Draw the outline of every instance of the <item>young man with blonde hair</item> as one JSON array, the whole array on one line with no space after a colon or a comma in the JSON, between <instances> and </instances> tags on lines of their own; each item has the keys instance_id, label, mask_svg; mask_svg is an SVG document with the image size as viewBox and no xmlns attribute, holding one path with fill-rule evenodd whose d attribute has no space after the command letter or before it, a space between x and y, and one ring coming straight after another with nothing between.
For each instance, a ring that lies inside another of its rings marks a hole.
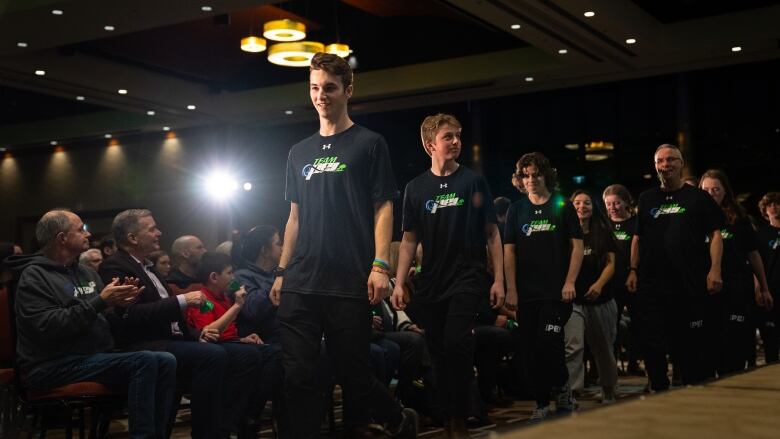
<instances>
[{"instance_id":1,"label":"young man with blonde hair","mask_svg":"<svg viewBox=\"0 0 780 439\"><path fill-rule=\"evenodd\" d=\"M501 243L490 191L484 178L457 162L461 149L461 123L448 113L425 117L420 128L423 147L431 159L431 168L408 183L404 194L403 228L404 232L400 249L396 285L392 297L393 305L399 310L405 308L403 287L419 241L422 245L423 257L420 273L414 277L416 286L414 298L418 322L424 328L427 342L433 358L441 404L446 418L445 430L448 437L457 438L468 437L465 421L468 414L470 383L473 377L474 351L474 329L477 311L483 294L489 291L491 304L495 309L503 306L504 296ZM488 277L487 264L488 250L494 262L492 285Z\"/></svg>"}]
</instances>

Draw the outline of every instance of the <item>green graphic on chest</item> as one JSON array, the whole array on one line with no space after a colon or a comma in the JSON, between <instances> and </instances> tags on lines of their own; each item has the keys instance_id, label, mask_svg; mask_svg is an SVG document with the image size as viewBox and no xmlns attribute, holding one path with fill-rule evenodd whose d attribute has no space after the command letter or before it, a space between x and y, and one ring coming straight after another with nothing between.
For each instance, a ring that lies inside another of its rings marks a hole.
<instances>
[{"instance_id":1,"label":"green graphic on chest","mask_svg":"<svg viewBox=\"0 0 780 439\"><path fill-rule=\"evenodd\" d=\"M338 161L338 156L328 156L315 159L313 163L305 165L302 171L302 174L306 180L310 180L313 175L328 172L335 172L339 173L344 171L348 166L345 164Z\"/></svg>"},{"instance_id":2,"label":"green graphic on chest","mask_svg":"<svg viewBox=\"0 0 780 439\"><path fill-rule=\"evenodd\" d=\"M735 235L732 233L727 229L721 229L721 233L722 237L724 240L733 239Z\"/></svg>"},{"instance_id":3,"label":"green graphic on chest","mask_svg":"<svg viewBox=\"0 0 780 439\"><path fill-rule=\"evenodd\" d=\"M650 213L653 218L657 218L662 215L678 214L682 214L686 212L686 210L684 207L680 207L678 203L669 203L661 205L659 208L654 208L650 210Z\"/></svg>"},{"instance_id":4,"label":"green graphic on chest","mask_svg":"<svg viewBox=\"0 0 780 439\"><path fill-rule=\"evenodd\" d=\"M426 210L433 214L435 214L439 209L449 207L458 207L464 205L464 200L458 197L456 193L448 193L446 194L436 195L434 199L426 201L425 206Z\"/></svg>"},{"instance_id":5,"label":"green graphic on chest","mask_svg":"<svg viewBox=\"0 0 780 439\"><path fill-rule=\"evenodd\" d=\"M630 240L632 239L631 235L625 231L621 230L616 230L613 232L616 239L621 241L625 241Z\"/></svg>"}]
</instances>

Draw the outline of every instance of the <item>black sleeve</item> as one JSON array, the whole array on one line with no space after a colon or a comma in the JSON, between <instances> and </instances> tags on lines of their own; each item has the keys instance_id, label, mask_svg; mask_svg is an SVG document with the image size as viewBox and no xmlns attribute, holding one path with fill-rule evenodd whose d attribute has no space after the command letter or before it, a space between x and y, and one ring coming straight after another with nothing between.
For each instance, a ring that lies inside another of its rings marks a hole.
<instances>
[{"instance_id":1,"label":"black sleeve","mask_svg":"<svg viewBox=\"0 0 780 439\"><path fill-rule=\"evenodd\" d=\"M504 233L504 244L516 244L516 229L515 224L517 221L517 207L518 203L513 203L509 208L507 212L507 216Z\"/></svg>"},{"instance_id":2,"label":"black sleeve","mask_svg":"<svg viewBox=\"0 0 780 439\"><path fill-rule=\"evenodd\" d=\"M397 198L398 192L392 168L387 145L383 136L379 136L377 141L371 151L369 176L371 187L371 199L375 202L390 200Z\"/></svg>"},{"instance_id":3,"label":"black sleeve","mask_svg":"<svg viewBox=\"0 0 780 439\"><path fill-rule=\"evenodd\" d=\"M405 188L403 201L402 228L403 231L416 231L418 227L417 212L414 205L413 196L411 193L410 187L411 183L408 183Z\"/></svg>"},{"instance_id":4,"label":"black sleeve","mask_svg":"<svg viewBox=\"0 0 780 439\"><path fill-rule=\"evenodd\" d=\"M565 231L566 234L569 239L576 239L583 240L583 233L577 216L576 211L571 203L566 202L563 208L564 210L563 215Z\"/></svg>"},{"instance_id":5,"label":"black sleeve","mask_svg":"<svg viewBox=\"0 0 780 439\"><path fill-rule=\"evenodd\" d=\"M296 172L293 168L292 159L292 154L293 150L291 149L288 155L287 165L286 170L286 178L285 199L290 202L298 203L299 195L297 189L297 177Z\"/></svg>"},{"instance_id":6,"label":"black sleeve","mask_svg":"<svg viewBox=\"0 0 780 439\"><path fill-rule=\"evenodd\" d=\"M480 176L477 182L477 187L478 193L480 193L483 200L483 211L485 220L487 224L496 224L497 220L495 210L493 203L493 198L488 184L484 177Z\"/></svg>"},{"instance_id":7,"label":"black sleeve","mask_svg":"<svg viewBox=\"0 0 780 439\"><path fill-rule=\"evenodd\" d=\"M743 217L738 220L737 224L738 228L738 232L741 236L740 241L741 250L746 254L750 253L750 252L759 250L759 243L758 236L751 223L747 217Z\"/></svg>"},{"instance_id":8,"label":"black sleeve","mask_svg":"<svg viewBox=\"0 0 780 439\"><path fill-rule=\"evenodd\" d=\"M637 206L636 224L633 233L634 235L641 236L643 232L646 225L644 224L646 216L644 210L644 205L645 201L643 196L640 195Z\"/></svg>"},{"instance_id":9,"label":"black sleeve","mask_svg":"<svg viewBox=\"0 0 780 439\"><path fill-rule=\"evenodd\" d=\"M144 289L134 304L126 308L115 307L116 312L132 325L146 325L152 323L179 321L182 317L182 312L177 297L171 294L168 298L161 298L154 285L143 283ZM123 280L125 276L141 278L138 274L123 268L118 262L110 259L101 264L99 268L100 275L105 283L109 283L115 276Z\"/></svg>"}]
</instances>

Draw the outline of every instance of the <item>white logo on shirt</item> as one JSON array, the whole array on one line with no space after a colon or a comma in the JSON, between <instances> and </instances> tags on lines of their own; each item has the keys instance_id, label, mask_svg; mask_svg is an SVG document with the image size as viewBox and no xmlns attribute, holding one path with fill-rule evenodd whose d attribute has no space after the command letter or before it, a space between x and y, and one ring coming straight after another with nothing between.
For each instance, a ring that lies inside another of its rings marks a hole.
<instances>
[{"instance_id":1,"label":"white logo on shirt","mask_svg":"<svg viewBox=\"0 0 780 439\"><path fill-rule=\"evenodd\" d=\"M447 188L447 183L443 183L445 184L440 184L440 188Z\"/></svg>"},{"instance_id":2,"label":"white logo on shirt","mask_svg":"<svg viewBox=\"0 0 780 439\"><path fill-rule=\"evenodd\" d=\"M562 328L562 327L558 325L548 324L546 326L545 324L544 330L545 332L549 332L560 333Z\"/></svg>"},{"instance_id":3,"label":"white logo on shirt","mask_svg":"<svg viewBox=\"0 0 780 439\"><path fill-rule=\"evenodd\" d=\"M322 149L323 150L329 149L331 148L331 144L323 144Z\"/></svg>"},{"instance_id":4,"label":"white logo on shirt","mask_svg":"<svg viewBox=\"0 0 780 439\"><path fill-rule=\"evenodd\" d=\"M669 195L671 196L666 196L666 198L664 199L668 200L672 200L673 198L673 196Z\"/></svg>"},{"instance_id":5,"label":"white logo on shirt","mask_svg":"<svg viewBox=\"0 0 780 439\"><path fill-rule=\"evenodd\" d=\"M539 210L534 210L534 214L542 214L542 210L541 209Z\"/></svg>"}]
</instances>

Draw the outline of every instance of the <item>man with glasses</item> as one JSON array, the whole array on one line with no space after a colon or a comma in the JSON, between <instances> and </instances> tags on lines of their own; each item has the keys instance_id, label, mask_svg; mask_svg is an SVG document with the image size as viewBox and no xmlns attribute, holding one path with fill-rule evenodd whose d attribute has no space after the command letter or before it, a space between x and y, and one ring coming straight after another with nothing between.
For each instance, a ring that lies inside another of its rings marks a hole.
<instances>
[{"instance_id":1,"label":"man with glasses","mask_svg":"<svg viewBox=\"0 0 780 439\"><path fill-rule=\"evenodd\" d=\"M724 222L722 211L709 195L700 189L685 184L682 177L684 162L680 151L675 145L663 144L657 148L654 157L655 166L661 186L642 193L639 198L637 227L632 241L630 270L626 284L629 291L637 294L636 301L643 352L651 387L655 392L669 389L667 354L668 352L679 369L684 384L698 383L714 375L711 301L708 296L719 292L722 286L721 273L722 238L720 230ZM704 243L709 236L709 259Z\"/></svg>"},{"instance_id":2,"label":"man with glasses","mask_svg":"<svg viewBox=\"0 0 780 439\"><path fill-rule=\"evenodd\" d=\"M522 156L517 165L523 186L529 196L512 204L508 210L505 233L504 260L507 288L506 305L511 311L516 307L522 345L515 351L527 356L521 363L528 366L528 382L534 383L533 391L537 404L529 423L539 422L548 416L551 394L556 394L556 413L569 414L573 409L567 388L568 374L565 360L564 327L572 311L571 301L575 298L575 282L581 266L584 253L583 236L575 210L561 194L554 192L557 184L557 173L545 156L536 151Z\"/></svg>"}]
</instances>

